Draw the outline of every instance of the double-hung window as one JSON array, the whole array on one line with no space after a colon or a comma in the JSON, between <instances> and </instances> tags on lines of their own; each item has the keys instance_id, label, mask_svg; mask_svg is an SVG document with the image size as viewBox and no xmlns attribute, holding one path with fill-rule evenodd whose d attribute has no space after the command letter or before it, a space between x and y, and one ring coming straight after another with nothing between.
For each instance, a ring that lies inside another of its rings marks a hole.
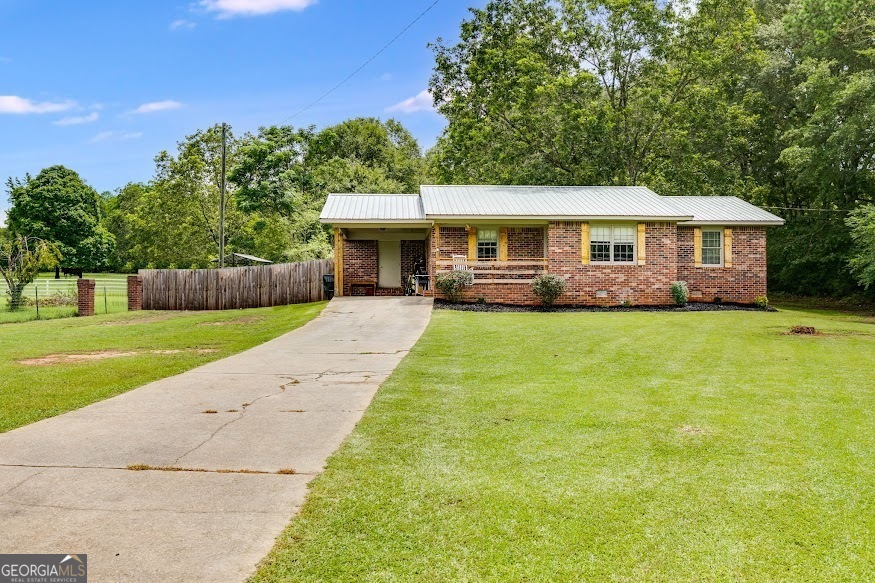
<instances>
[{"instance_id":1,"label":"double-hung window","mask_svg":"<svg viewBox=\"0 0 875 583\"><path fill-rule=\"evenodd\" d=\"M594 263L633 263L635 259L636 229L635 225L607 225L605 226L592 226L590 233L590 261Z\"/></svg>"},{"instance_id":2,"label":"double-hung window","mask_svg":"<svg viewBox=\"0 0 875 583\"><path fill-rule=\"evenodd\" d=\"M498 230L491 228L477 228L477 260L495 260L498 256Z\"/></svg>"},{"instance_id":3,"label":"double-hung window","mask_svg":"<svg viewBox=\"0 0 875 583\"><path fill-rule=\"evenodd\" d=\"M711 266L720 266L723 262L723 257L722 234L721 230L711 229L708 230L702 229L702 265Z\"/></svg>"}]
</instances>

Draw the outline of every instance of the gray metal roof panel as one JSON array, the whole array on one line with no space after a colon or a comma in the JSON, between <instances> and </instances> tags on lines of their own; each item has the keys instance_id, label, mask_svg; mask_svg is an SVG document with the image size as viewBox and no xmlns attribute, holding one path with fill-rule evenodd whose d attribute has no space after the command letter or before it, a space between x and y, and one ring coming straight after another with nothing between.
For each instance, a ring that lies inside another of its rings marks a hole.
<instances>
[{"instance_id":1,"label":"gray metal roof panel","mask_svg":"<svg viewBox=\"0 0 875 583\"><path fill-rule=\"evenodd\" d=\"M692 216L682 212L646 187L632 186L437 186L421 186L423 205L426 216L495 217L647 217L682 220Z\"/></svg>"},{"instance_id":2,"label":"gray metal roof panel","mask_svg":"<svg viewBox=\"0 0 875 583\"><path fill-rule=\"evenodd\" d=\"M426 220L420 195L416 194L355 194L330 194L327 198L319 219L324 222L365 221L422 221Z\"/></svg>"},{"instance_id":3,"label":"gray metal roof panel","mask_svg":"<svg viewBox=\"0 0 875 583\"><path fill-rule=\"evenodd\" d=\"M680 224L739 224L780 225L784 223L783 219L765 210L734 196L673 196L665 198L682 212L693 215L692 221L685 221Z\"/></svg>"}]
</instances>

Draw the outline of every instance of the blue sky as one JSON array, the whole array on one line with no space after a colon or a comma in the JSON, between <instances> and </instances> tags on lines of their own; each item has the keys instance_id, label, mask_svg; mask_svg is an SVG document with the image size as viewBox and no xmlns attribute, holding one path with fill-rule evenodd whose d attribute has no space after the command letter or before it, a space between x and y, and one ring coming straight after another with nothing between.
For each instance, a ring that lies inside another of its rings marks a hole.
<instances>
[{"instance_id":1,"label":"blue sky","mask_svg":"<svg viewBox=\"0 0 875 583\"><path fill-rule=\"evenodd\" d=\"M283 121L342 80L422 12L434 0L91 0L84 2L33 0L0 0L0 179L23 176L53 164L65 164L100 191L116 189L128 182L147 180L153 174L153 156L195 130L226 120L238 134ZM469 6L483 6L484 0L440 0L435 7L369 66L325 100L287 124L324 126L357 116L396 117L410 129L424 148L430 147L446 122L430 108L425 90L434 60L426 44L438 37L454 41ZM0 210L7 208L5 189L0 197Z\"/></svg>"}]
</instances>

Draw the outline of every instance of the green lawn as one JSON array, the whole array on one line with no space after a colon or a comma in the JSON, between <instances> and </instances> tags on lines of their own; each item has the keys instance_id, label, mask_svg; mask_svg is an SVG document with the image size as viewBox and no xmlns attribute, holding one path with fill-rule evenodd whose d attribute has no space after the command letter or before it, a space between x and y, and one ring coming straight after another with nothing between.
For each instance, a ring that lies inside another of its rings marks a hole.
<instances>
[{"instance_id":1,"label":"green lawn","mask_svg":"<svg viewBox=\"0 0 875 583\"><path fill-rule=\"evenodd\" d=\"M136 312L59 320L13 323L0 326L0 432L84 406L115 395L157 379L167 377L254 346L302 325L317 315L325 304L321 303L219 312ZM36 366L19 362L52 354L91 353L101 351L137 352L137 354L93 361ZM178 351L159 355L149 351Z\"/></svg>"},{"instance_id":2,"label":"green lawn","mask_svg":"<svg viewBox=\"0 0 875 583\"><path fill-rule=\"evenodd\" d=\"M359 426L313 484L307 501L256 575L254 581L875 581L875 320L853 315L799 311L783 312L500 314L437 311L423 338L378 393ZM812 325L826 334L804 337L785 334L791 325Z\"/></svg>"}]
</instances>

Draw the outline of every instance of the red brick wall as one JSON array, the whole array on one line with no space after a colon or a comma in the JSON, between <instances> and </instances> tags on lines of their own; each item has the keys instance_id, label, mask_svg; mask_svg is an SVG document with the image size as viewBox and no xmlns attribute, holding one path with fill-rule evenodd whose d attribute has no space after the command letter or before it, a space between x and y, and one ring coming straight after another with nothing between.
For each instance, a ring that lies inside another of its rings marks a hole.
<instances>
[{"instance_id":1,"label":"red brick wall","mask_svg":"<svg viewBox=\"0 0 875 583\"><path fill-rule=\"evenodd\" d=\"M441 256L449 259L453 255L468 255L468 233L466 227L456 227L440 226L440 250Z\"/></svg>"},{"instance_id":2,"label":"red brick wall","mask_svg":"<svg viewBox=\"0 0 875 583\"><path fill-rule=\"evenodd\" d=\"M548 272L562 276L567 282L566 291L556 304L575 305L618 305L627 300L636 305L657 305L671 303L670 284L677 279L676 225L669 223L647 223L646 240L646 265L585 265L581 263L581 222L550 222L548 229L547 256L549 260ZM539 303L532 293L529 282L518 284L477 284L475 278L475 284L464 289L462 301L472 301L482 298L491 303L507 303L529 305ZM534 242L535 234L527 228L523 240L533 249L538 248L539 257L543 247L542 231L536 248ZM600 290L607 290L607 297L599 298L595 293ZM441 252L445 253L446 246L441 242ZM441 240L443 241L445 228L441 228ZM510 251L511 237L509 232L509 255L513 256Z\"/></svg>"},{"instance_id":3,"label":"red brick wall","mask_svg":"<svg viewBox=\"0 0 875 583\"><path fill-rule=\"evenodd\" d=\"M369 281L376 284L378 273L378 253L376 240L357 240L343 239L343 295L351 295L352 281Z\"/></svg>"},{"instance_id":4,"label":"red brick wall","mask_svg":"<svg viewBox=\"0 0 875 583\"><path fill-rule=\"evenodd\" d=\"M417 259L425 256L425 241L417 240L401 240L401 273L403 281L407 281L409 277L413 274L413 266Z\"/></svg>"},{"instance_id":5,"label":"red brick wall","mask_svg":"<svg viewBox=\"0 0 875 583\"><path fill-rule=\"evenodd\" d=\"M693 263L693 227L678 227L672 223L646 223L646 265L582 265L580 255L581 222L551 222L548 228L548 272L565 277L567 284L566 293L559 299L558 304L599 305L619 305L625 300L638 305L654 305L671 304L670 286L674 281L683 280L688 282L691 291L701 291L703 296L692 300L711 301L717 296L728 302L753 303L755 298L766 294L766 233L763 227L733 227L733 268L694 268ZM462 301L473 301L482 298L491 303L536 304L537 300L531 292L529 283L513 284L479 284L466 287ZM444 258L452 253L465 254L467 250L467 234L464 228L442 227L440 235L441 253ZM429 271L435 274L436 240L432 233L427 242ZM517 244L534 246L535 233L527 232L516 240ZM516 235L509 231L509 256L514 256L510 249ZM608 292L605 298L597 297L596 292L602 290Z\"/></svg>"},{"instance_id":6,"label":"red brick wall","mask_svg":"<svg viewBox=\"0 0 875 583\"><path fill-rule=\"evenodd\" d=\"M507 229L508 245L508 259L524 259L541 258L545 257L544 242L544 229L540 227L511 227Z\"/></svg>"},{"instance_id":7,"label":"red brick wall","mask_svg":"<svg viewBox=\"0 0 875 583\"><path fill-rule=\"evenodd\" d=\"M566 292L558 299L557 304L616 305L628 301L636 305L655 305L671 303L670 287L677 274L676 226L672 223L646 223L645 247L646 265L594 264L585 265L581 263L581 222L551 222L548 231L548 272L564 277L566 281ZM607 292L606 297L597 297L597 292L602 290Z\"/></svg>"},{"instance_id":8,"label":"red brick wall","mask_svg":"<svg viewBox=\"0 0 875 583\"><path fill-rule=\"evenodd\" d=\"M343 252L344 264L344 295L352 295L352 281L369 281L376 284L378 277L378 242L374 240L351 240L345 239ZM426 248L424 241L408 240L402 240L400 244L401 254L401 272L402 278L406 278L413 273L413 264L420 256L424 256ZM399 286L390 288L377 288L375 294L379 296L392 296L403 295L403 288L400 281ZM363 295L358 290L355 295Z\"/></svg>"},{"instance_id":9,"label":"red brick wall","mask_svg":"<svg viewBox=\"0 0 875 583\"><path fill-rule=\"evenodd\" d=\"M722 301L752 304L757 296L765 296L767 292L766 279L766 231L764 227L732 227L733 236L732 253L732 267L694 267L694 228L680 226L678 230L678 280L687 281L692 301L712 302L718 296ZM692 297L693 292L701 292L701 297Z\"/></svg>"}]
</instances>

